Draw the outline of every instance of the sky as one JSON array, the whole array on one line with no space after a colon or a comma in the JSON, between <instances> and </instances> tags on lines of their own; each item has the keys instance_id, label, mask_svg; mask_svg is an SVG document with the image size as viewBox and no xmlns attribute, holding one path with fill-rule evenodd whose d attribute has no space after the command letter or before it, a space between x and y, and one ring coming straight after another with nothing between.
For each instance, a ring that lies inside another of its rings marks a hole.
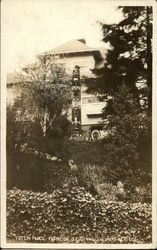
<instances>
[{"instance_id":1,"label":"sky","mask_svg":"<svg viewBox=\"0 0 157 250\"><path fill-rule=\"evenodd\" d=\"M114 6L112 1L100 0L2 0L2 40L3 54L5 59L6 69L7 72L11 72L17 70L21 67L34 61L35 55L47 51L64 43L72 39L79 39L84 38L88 46L93 47L105 47L106 45L101 41L102 37L101 26L97 23L100 21L107 24L119 22L122 18L122 13Z\"/></svg>"}]
</instances>

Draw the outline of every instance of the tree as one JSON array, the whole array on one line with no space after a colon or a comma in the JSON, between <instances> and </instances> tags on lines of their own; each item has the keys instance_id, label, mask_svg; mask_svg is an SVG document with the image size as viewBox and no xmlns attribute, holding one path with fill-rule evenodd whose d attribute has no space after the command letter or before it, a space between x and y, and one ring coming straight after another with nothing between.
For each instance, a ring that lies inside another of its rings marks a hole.
<instances>
[{"instance_id":1,"label":"tree","mask_svg":"<svg viewBox=\"0 0 157 250\"><path fill-rule=\"evenodd\" d=\"M71 84L70 77L65 73L65 69L55 64L55 58L47 55L47 56L38 56L38 62L35 64L25 68L23 70L19 76L21 84L17 87L21 94L20 103L20 114L23 120L25 119L39 122L42 128L45 136L49 130L56 130L55 123L58 127L58 122L63 116L63 112L66 111L71 101Z\"/></svg>"},{"instance_id":2,"label":"tree","mask_svg":"<svg viewBox=\"0 0 157 250\"><path fill-rule=\"evenodd\" d=\"M148 119L146 113L141 113L141 109L137 100L130 89L124 85L119 87L113 98L108 101L108 105L105 111L105 116L107 116L108 122L107 129L111 132L108 138L103 141L106 145L106 150L107 164L111 169L115 168L123 177L128 176L137 170L137 168L144 169L144 156L142 153L143 149L143 145L140 143L145 141L143 139L147 137L148 132ZM147 170L152 171L149 169L147 165Z\"/></svg>"},{"instance_id":3,"label":"tree","mask_svg":"<svg viewBox=\"0 0 157 250\"><path fill-rule=\"evenodd\" d=\"M8 105L7 108L7 138L6 143L7 141L7 150L9 151L13 151L15 148L15 146L18 142L19 138L18 134L20 130L20 126L19 128L17 121L16 123L16 118L15 120L17 110L15 105L11 106L12 105Z\"/></svg>"},{"instance_id":4,"label":"tree","mask_svg":"<svg viewBox=\"0 0 157 250\"><path fill-rule=\"evenodd\" d=\"M147 87L148 103L148 107L149 115L151 115L152 109L152 7L147 6L145 7L131 7L133 8L125 7L121 7L122 10L124 14L124 20L120 23L124 30L128 29L127 30L130 35L131 35L130 40L128 42L131 46L132 47L130 51L131 56L129 58L137 61L136 77L136 81L140 79L145 80ZM132 26L131 24L132 21Z\"/></svg>"},{"instance_id":5,"label":"tree","mask_svg":"<svg viewBox=\"0 0 157 250\"><path fill-rule=\"evenodd\" d=\"M110 48L107 53L103 68L95 69L93 71L97 77L94 79L87 80L88 88L88 92L99 92L105 96L109 96L107 108L104 109L104 117L108 119L108 124L107 128L111 131L110 137L103 142L106 143L107 154L106 152L108 165L119 169L121 174L124 175L124 172L130 174L131 169L144 168L145 162L148 164L147 169L151 170L151 123L152 101L152 45L152 7L130 7L119 7L122 11L125 17L117 24L113 24L109 25L101 23L103 35L103 41L110 44ZM147 95L148 106L141 106L140 103L141 98L144 94ZM142 92L138 89L137 82L145 83L146 87Z\"/></svg>"},{"instance_id":6,"label":"tree","mask_svg":"<svg viewBox=\"0 0 157 250\"><path fill-rule=\"evenodd\" d=\"M107 53L105 62L103 68L93 70L97 77L97 78L93 80L93 85L90 79L89 86L89 91L95 91L99 90L100 92L113 94L117 89L118 86L125 83L132 91L136 96L137 99L139 96L139 91L137 87L137 82L140 81L145 82L147 86L147 90L145 90L145 94L147 94L148 98L148 102L149 114L151 117L152 101L152 7L119 7L122 11L124 15L124 19L117 24L113 24L109 25L101 23L103 35L103 41L110 44L110 48Z\"/></svg>"},{"instance_id":7,"label":"tree","mask_svg":"<svg viewBox=\"0 0 157 250\"><path fill-rule=\"evenodd\" d=\"M16 99L13 105L8 105L7 108L7 148L8 152L13 152L20 149L21 145L25 144L25 143L29 144L30 147L34 147L39 148L40 143L41 145L43 135L43 131L40 125L40 123L37 119L33 120L31 115L31 118L29 113L29 117L28 115L28 111L22 100L20 100Z\"/></svg>"}]
</instances>

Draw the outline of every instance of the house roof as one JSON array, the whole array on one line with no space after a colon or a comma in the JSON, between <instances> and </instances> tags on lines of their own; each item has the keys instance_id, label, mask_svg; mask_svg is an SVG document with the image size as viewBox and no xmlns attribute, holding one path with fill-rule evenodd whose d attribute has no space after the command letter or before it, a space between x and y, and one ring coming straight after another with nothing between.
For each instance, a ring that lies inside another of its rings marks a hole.
<instances>
[{"instance_id":1,"label":"house roof","mask_svg":"<svg viewBox=\"0 0 157 250\"><path fill-rule=\"evenodd\" d=\"M77 52L82 52L89 51L87 52L94 51L96 50L94 49L89 47L84 43L78 40L74 40L74 39L57 47L47 52L49 54L60 54L64 53Z\"/></svg>"},{"instance_id":2,"label":"house roof","mask_svg":"<svg viewBox=\"0 0 157 250\"><path fill-rule=\"evenodd\" d=\"M6 78L6 82L8 86L12 86L17 84L21 84L21 82L26 81L27 83L28 78L27 80L27 76L21 75L20 73L14 72L10 72L12 73L7 73Z\"/></svg>"},{"instance_id":3,"label":"house roof","mask_svg":"<svg viewBox=\"0 0 157 250\"><path fill-rule=\"evenodd\" d=\"M20 79L17 73L15 72L10 72L12 73L7 73L7 84L14 84L20 82Z\"/></svg>"},{"instance_id":4,"label":"house roof","mask_svg":"<svg viewBox=\"0 0 157 250\"><path fill-rule=\"evenodd\" d=\"M101 60L102 58L102 56L100 50L93 48L90 47L85 44L85 40L83 39L78 40L74 39L61 45L55 48L44 53L43 55L55 55L66 54L81 53L86 52L93 53L93 54L96 58L97 59Z\"/></svg>"},{"instance_id":5,"label":"house roof","mask_svg":"<svg viewBox=\"0 0 157 250\"><path fill-rule=\"evenodd\" d=\"M80 39L78 40L74 39L61 45L40 55L38 56L55 55L67 54L85 53L87 52L92 53L96 61L103 61L103 58L101 50L94 48L92 48L86 45L86 41L84 39ZM7 76L7 84L12 84L19 83L20 81L19 75L15 72L11 73L8 73ZM36 64L32 64L30 65L26 65L23 69L34 66Z\"/></svg>"}]
</instances>

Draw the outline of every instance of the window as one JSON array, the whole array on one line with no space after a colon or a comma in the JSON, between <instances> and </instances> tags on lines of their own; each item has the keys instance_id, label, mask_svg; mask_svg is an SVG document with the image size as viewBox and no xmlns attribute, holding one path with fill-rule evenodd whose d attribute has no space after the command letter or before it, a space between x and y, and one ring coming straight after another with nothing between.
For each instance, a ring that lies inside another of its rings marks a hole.
<instances>
[{"instance_id":1,"label":"window","mask_svg":"<svg viewBox=\"0 0 157 250\"><path fill-rule=\"evenodd\" d=\"M84 97L82 98L82 102L83 104L96 103L102 102L102 100L98 97L100 96L92 96L88 97Z\"/></svg>"}]
</instances>

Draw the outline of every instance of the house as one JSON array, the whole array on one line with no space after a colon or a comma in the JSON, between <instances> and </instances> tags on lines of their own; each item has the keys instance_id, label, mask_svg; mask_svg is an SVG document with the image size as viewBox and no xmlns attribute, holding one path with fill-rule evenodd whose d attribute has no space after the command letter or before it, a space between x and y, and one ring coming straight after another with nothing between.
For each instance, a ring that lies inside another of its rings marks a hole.
<instances>
[{"instance_id":1,"label":"house","mask_svg":"<svg viewBox=\"0 0 157 250\"><path fill-rule=\"evenodd\" d=\"M87 88L85 78L94 78L95 76L91 70L95 68L99 68L104 64L104 59L99 49L90 48L86 43L85 39L80 39L78 40L72 40L49 51L40 55L46 58L48 56L56 56L55 64L65 68L67 74L72 75L72 102L71 106L68 111L68 118L73 124L73 135L82 135L88 139L91 135L93 138L97 138L101 137L102 131L102 110L105 106L107 102L102 102L99 97L99 96L86 93Z\"/></svg>"},{"instance_id":2,"label":"house","mask_svg":"<svg viewBox=\"0 0 157 250\"><path fill-rule=\"evenodd\" d=\"M55 57L54 63L59 66L65 69L66 73L71 76L72 90L72 102L67 112L67 116L68 120L72 122L73 126L72 136L80 136L84 138L94 138L92 139L100 138L102 135L103 120L102 119L102 110L105 106L107 102L101 101L98 95L87 94L86 78L90 79L95 77L91 70L95 68L99 68L104 64L104 59L99 49L90 48L86 43L85 39L80 39L78 40L72 40L51 50L39 55L39 56L43 58L45 62L50 56ZM8 94L8 103L14 101L14 97L17 95L16 90L15 83L17 79L14 74L14 78L10 73L7 80Z\"/></svg>"},{"instance_id":3,"label":"house","mask_svg":"<svg viewBox=\"0 0 157 250\"><path fill-rule=\"evenodd\" d=\"M7 76L7 105L13 105L13 104L16 98L17 99L20 95L20 93L18 93L17 85L20 84L20 80L17 74L18 73L13 72L15 73L11 72L13 73L8 73Z\"/></svg>"}]
</instances>

